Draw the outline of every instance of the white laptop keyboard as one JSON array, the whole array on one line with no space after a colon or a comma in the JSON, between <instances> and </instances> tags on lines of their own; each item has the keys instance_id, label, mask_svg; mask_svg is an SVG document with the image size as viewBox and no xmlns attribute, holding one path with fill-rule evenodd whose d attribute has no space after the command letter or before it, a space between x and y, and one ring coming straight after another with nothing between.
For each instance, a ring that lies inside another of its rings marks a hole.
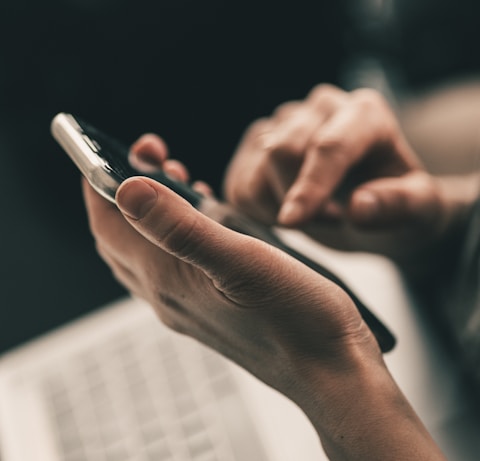
<instances>
[{"instance_id":1,"label":"white laptop keyboard","mask_svg":"<svg viewBox=\"0 0 480 461\"><path fill-rule=\"evenodd\" d=\"M63 461L124 461L128 460L221 461L251 460L260 461L265 459L249 414L239 393L230 367L213 352L186 338L160 334L153 322L120 332L113 337L105 338L104 344L95 344L73 357L42 378L42 388L46 397L48 413L57 435L56 445Z\"/></svg>"}]
</instances>

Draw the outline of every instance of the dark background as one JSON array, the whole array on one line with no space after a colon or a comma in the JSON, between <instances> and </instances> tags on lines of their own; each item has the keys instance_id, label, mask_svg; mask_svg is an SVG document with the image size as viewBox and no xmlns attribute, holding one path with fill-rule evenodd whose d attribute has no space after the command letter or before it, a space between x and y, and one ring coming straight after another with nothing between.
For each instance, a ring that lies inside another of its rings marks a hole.
<instances>
[{"instance_id":1,"label":"dark background","mask_svg":"<svg viewBox=\"0 0 480 461\"><path fill-rule=\"evenodd\" d=\"M270 113L280 102L302 98L319 81L344 85L343 75L351 60L367 52L395 65L401 82L408 89L418 89L478 68L478 7L475 1L405 0L397 2L397 17L386 26L371 20L359 20L357 13L358 2L345 0L280 2L267 0L250 1L190 0L19 0L0 3L0 189L2 262L0 268L0 351L125 294L95 252L84 213L78 172L49 135L49 122L58 111L72 112L129 144L146 131L157 132L167 140L173 156L187 163L194 179L205 179L219 192L222 173L244 129L252 120Z\"/></svg>"}]
</instances>

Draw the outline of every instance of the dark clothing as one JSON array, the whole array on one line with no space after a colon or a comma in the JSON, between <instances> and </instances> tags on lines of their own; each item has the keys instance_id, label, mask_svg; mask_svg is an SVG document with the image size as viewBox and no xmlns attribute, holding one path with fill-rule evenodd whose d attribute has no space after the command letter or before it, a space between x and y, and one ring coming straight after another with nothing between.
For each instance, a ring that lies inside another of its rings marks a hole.
<instances>
[{"instance_id":1,"label":"dark clothing","mask_svg":"<svg viewBox=\"0 0 480 461\"><path fill-rule=\"evenodd\" d=\"M444 306L445 316L451 334L462 358L463 365L467 373L480 385L480 197L470 219L466 235L464 247L458 264L455 270L453 290L449 296L445 298L447 301Z\"/></svg>"}]
</instances>

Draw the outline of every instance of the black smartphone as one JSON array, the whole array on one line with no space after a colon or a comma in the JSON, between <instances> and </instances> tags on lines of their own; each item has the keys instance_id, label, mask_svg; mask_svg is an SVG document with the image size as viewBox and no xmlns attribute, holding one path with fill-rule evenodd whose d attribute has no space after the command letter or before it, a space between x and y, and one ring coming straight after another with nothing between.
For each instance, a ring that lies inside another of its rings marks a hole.
<instances>
[{"instance_id":1,"label":"black smartphone","mask_svg":"<svg viewBox=\"0 0 480 461\"><path fill-rule=\"evenodd\" d=\"M95 190L109 201L115 203L116 190L123 181L132 176L148 176L167 186L185 199L201 212L225 226L236 231L262 240L282 250L341 287L351 297L363 318L375 336L382 351L388 353L395 345L396 339L381 321L373 314L344 282L329 270L283 242L275 233L273 229L255 221L236 210L233 206L210 197L205 197L194 190L187 184L172 179L160 171L150 174L141 173L131 166L128 159L129 151L127 146L90 125L79 118L70 114L60 113L52 120L51 129L53 136L71 158Z\"/></svg>"}]
</instances>

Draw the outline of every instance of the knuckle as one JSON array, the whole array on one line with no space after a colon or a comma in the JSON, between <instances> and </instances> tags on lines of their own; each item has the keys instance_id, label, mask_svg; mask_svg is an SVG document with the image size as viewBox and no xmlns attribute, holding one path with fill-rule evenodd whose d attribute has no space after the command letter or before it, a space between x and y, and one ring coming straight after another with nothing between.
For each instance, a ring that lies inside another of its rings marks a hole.
<instances>
[{"instance_id":1,"label":"knuckle","mask_svg":"<svg viewBox=\"0 0 480 461\"><path fill-rule=\"evenodd\" d=\"M288 136L284 139L277 143L273 148L268 151L268 157L274 162L281 160L285 157L285 154L299 154L303 151L304 145L300 131L301 130L297 130L297 133L291 131Z\"/></svg>"},{"instance_id":2,"label":"knuckle","mask_svg":"<svg viewBox=\"0 0 480 461\"><path fill-rule=\"evenodd\" d=\"M297 153L301 151L301 146L299 136L296 135L290 132L290 133L282 138L277 140L277 142L268 149L265 154L265 160L266 161L262 162L264 167L266 168L270 165L275 165L277 162L282 160L286 155L291 154Z\"/></svg>"},{"instance_id":3,"label":"knuckle","mask_svg":"<svg viewBox=\"0 0 480 461\"><path fill-rule=\"evenodd\" d=\"M270 120L267 118L261 118L256 120L249 125L246 130L247 134L254 137L262 134L269 129L270 125Z\"/></svg>"},{"instance_id":4,"label":"knuckle","mask_svg":"<svg viewBox=\"0 0 480 461\"><path fill-rule=\"evenodd\" d=\"M249 125L247 129L243 140L243 144L246 144L249 150L257 151L259 150L263 150L265 146L265 137L271 133L273 128L271 119L266 118L262 118L255 121Z\"/></svg>"},{"instance_id":5,"label":"knuckle","mask_svg":"<svg viewBox=\"0 0 480 461\"><path fill-rule=\"evenodd\" d=\"M324 157L342 157L347 155L348 149L348 143L345 137L341 137L336 135L331 135L329 136L323 136L312 141L313 146L316 153Z\"/></svg>"},{"instance_id":6,"label":"knuckle","mask_svg":"<svg viewBox=\"0 0 480 461\"><path fill-rule=\"evenodd\" d=\"M302 103L298 101L292 101L281 104L275 110L272 117L278 120L283 120L292 116L298 109L302 107Z\"/></svg>"},{"instance_id":7,"label":"knuckle","mask_svg":"<svg viewBox=\"0 0 480 461\"><path fill-rule=\"evenodd\" d=\"M315 109L308 105L303 105L292 112L290 117L286 119L275 128L276 135L270 145L268 145L267 152L274 155L278 152L282 153L300 153L304 150L308 140L312 135L321 118Z\"/></svg>"},{"instance_id":8,"label":"knuckle","mask_svg":"<svg viewBox=\"0 0 480 461\"><path fill-rule=\"evenodd\" d=\"M323 83L315 86L310 92L306 99L315 104L323 103L337 98L341 94L344 92L335 86L330 84Z\"/></svg>"},{"instance_id":9,"label":"knuckle","mask_svg":"<svg viewBox=\"0 0 480 461\"><path fill-rule=\"evenodd\" d=\"M388 105L387 101L381 93L373 89L367 88L362 88L352 92L353 101L362 109L368 111L377 111L379 110L384 111L387 109Z\"/></svg>"},{"instance_id":10,"label":"knuckle","mask_svg":"<svg viewBox=\"0 0 480 461\"><path fill-rule=\"evenodd\" d=\"M302 184L295 191L295 201L302 204L308 204L312 199L312 191L318 189L319 185L317 179L311 175L305 175L302 179Z\"/></svg>"},{"instance_id":11,"label":"knuckle","mask_svg":"<svg viewBox=\"0 0 480 461\"><path fill-rule=\"evenodd\" d=\"M263 293L260 298L264 299L269 297L271 293L265 291L265 281L271 279L271 275L278 267L278 263L277 250L261 241L247 236L243 248L243 254L238 253L232 256L232 261L231 266L236 270L226 270L218 274L216 281L216 286L222 293L226 293L231 300L236 301L236 297L240 294L241 304L250 304L259 302L259 293ZM251 267L255 267L255 271L251 271ZM244 257L248 255L248 259Z\"/></svg>"},{"instance_id":12,"label":"knuckle","mask_svg":"<svg viewBox=\"0 0 480 461\"><path fill-rule=\"evenodd\" d=\"M361 117L377 134L377 145L391 146L398 137L398 125L395 117L387 101L382 94L377 91L372 89L365 88L354 91L353 100L358 112L358 117Z\"/></svg>"},{"instance_id":13,"label":"knuckle","mask_svg":"<svg viewBox=\"0 0 480 461\"><path fill-rule=\"evenodd\" d=\"M345 138L332 135L315 140L312 144L314 155L316 155L322 163L327 163L334 166L337 170L346 170L350 163L349 156L351 155L350 151L351 147ZM318 170L314 173L318 174Z\"/></svg>"}]
</instances>

